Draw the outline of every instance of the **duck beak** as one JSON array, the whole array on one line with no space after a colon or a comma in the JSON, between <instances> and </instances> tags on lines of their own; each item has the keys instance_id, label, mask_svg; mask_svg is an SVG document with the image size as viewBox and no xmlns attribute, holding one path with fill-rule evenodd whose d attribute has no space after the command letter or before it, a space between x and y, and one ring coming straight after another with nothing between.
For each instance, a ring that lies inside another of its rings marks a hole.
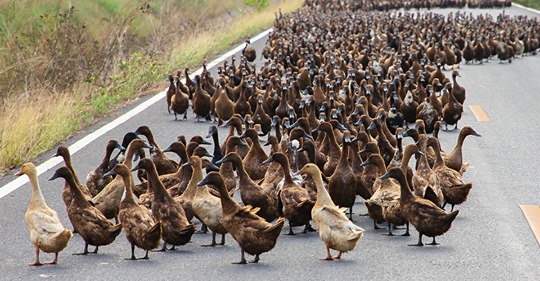
<instances>
[{"instance_id":1,"label":"duck beak","mask_svg":"<svg viewBox=\"0 0 540 281\"><path fill-rule=\"evenodd\" d=\"M363 162L359 165L362 167L366 166L370 164L369 161L370 160L367 160Z\"/></svg>"},{"instance_id":2,"label":"duck beak","mask_svg":"<svg viewBox=\"0 0 540 281\"><path fill-rule=\"evenodd\" d=\"M113 170L111 170L105 174L102 175L102 179L103 178L110 176L114 176L118 174Z\"/></svg>"},{"instance_id":3,"label":"duck beak","mask_svg":"<svg viewBox=\"0 0 540 281\"><path fill-rule=\"evenodd\" d=\"M367 130L371 130L375 128L375 124L376 123L372 122L371 123L367 129Z\"/></svg>"},{"instance_id":4,"label":"duck beak","mask_svg":"<svg viewBox=\"0 0 540 281\"><path fill-rule=\"evenodd\" d=\"M123 152L127 149L125 148L121 145L117 143L116 148L117 148L122 152Z\"/></svg>"},{"instance_id":5,"label":"duck beak","mask_svg":"<svg viewBox=\"0 0 540 281\"><path fill-rule=\"evenodd\" d=\"M60 175L56 172L47 180L50 181L57 179L59 176Z\"/></svg>"},{"instance_id":6,"label":"duck beak","mask_svg":"<svg viewBox=\"0 0 540 281\"><path fill-rule=\"evenodd\" d=\"M380 177L381 180L386 179L390 177L389 173L388 172L386 173Z\"/></svg>"},{"instance_id":7,"label":"duck beak","mask_svg":"<svg viewBox=\"0 0 540 281\"><path fill-rule=\"evenodd\" d=\"M303 137L310 139L313 139L313 137L306 133L304 133Z\"/></svg>"},{"instance_id":8,"label":"duck beak","mask_svg":"<svg viewBox=\"0 0 540 281\"><path fill-rule=\"evenodd\" d=\"M274 160L272 157L271 157L267 159L262 162L262 164L267 164L275 161Z\"/></svg>"},{"instance_id":9,"label":"duck beak","mask_svg":"<svg viewBox=\"0 0 540 281\"><path fill-rule=\"evenodd\" d=\"M198 183L197 182L197 186L202 186L208 184L209 181L207 177L206 176L203 180Z\"/></svg>"},{"instance_id":10,"label":"duck beak","mask_svg":"<svg viewBox=\"0 0 540 281\"><path fill-rule=\"evenodd\" d=\"M162 151L165 152L172 152L172 148L170 146L166 148Z\"/></svg>"},{"instance_id":11,"label":"duck beak","mask_svg":"<svg viewBox=\"0 0 540 281\"><path fill-rule=\"evenodd\" d=\"M204 155L204 156L208 157L213 158L214 156L208 152Z\"/></svg>"},{"instance_id":12,"label":"duck beak","mask_svg":"<svg viewBox=\"0 0 540 281\"><path fill-rule=\"evenodd\" d=\"M181 166L183 167L192 166L192 163L188 161L188 162L185 163Z\"/></svg>"},{"instance_id":13,"label":"duck beak","mask_svg":"<svg viewBox=\"0 0 540 281\"><path fill-rule=\"evenodd\" d=\"M303 175L303 174L302 170L300 170L298 171L294 173L293 172L293 176L296 176Z\"/></svg>"},{"instance_id":14,"label":"duck beak","mask_svg":"<svg viewBox=\"0 0 540 281\"><path fill-rule=\"evenodd\" d=\"M19 176L23 175L22 171L20 171L16 173L15 176Z\"/></svg>"},{"instance_id":15,"label":"duck beak","mask_svg":"<svg viewBox=\"0 0 540 281\"><path fill-rule=\"evenodd\" d=\"M367 152L367 148L365 146L364 148L360 150L357 154L361 154Z\"/></svg>"},{"instance_id":16,"label":"duck beak","mask_svg":"<svg viewBox=\"0 0 540 281\"><path fill-rule=\"evenodd\" d=\"M223 158L215 162L217 163L214 164L219 165L220 165L227 162L229 160L225 157L223 157Z\"/></svg>"},{"instance_id":17,"label":"duck beak","mask_svg":"<svg viewBox=\"0 0 540 281\"><path fill-rule=\"evenodd\" d=\"M209 170L212 171L216 171L216 172L220 170L220 167L215 164L211 162L210 163L208 167Z\"/></svg>"},{"instance_id":18,"label":"duck beak","mask_svg":"<svg viewBox=\"0 0 540 281\"><path fill-rule=\"evenodd\" d=\"M247 147L249 146L246 142L240 141L238 142L238 146Z\"/></svg>"},{"instance_id":19,"label":"duck beak","mask_svg":"<svg viewBox=\"0 0 540 281\"><path fill-rule=\"evenodd\" d=\"M137 165L133 168L131 169L132 173L134 171L136 171L142 168L139 167L139 164Z\"/></svg>"},{"instance_id":20,"label":"duck beak","mask_svg":"<svg viewBox=\"0 0 540 281\"><path fill-rule=\"evenodd\" d=\"M211 143L207 141L204 141L200 144L205 145L211 145Z\"/></svg>"}]
</instances>

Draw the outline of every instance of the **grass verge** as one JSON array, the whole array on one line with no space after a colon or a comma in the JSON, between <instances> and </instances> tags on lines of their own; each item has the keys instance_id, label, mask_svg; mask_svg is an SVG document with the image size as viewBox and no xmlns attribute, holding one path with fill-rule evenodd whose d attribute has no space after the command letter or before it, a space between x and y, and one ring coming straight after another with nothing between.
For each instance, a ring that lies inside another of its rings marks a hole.
<instances>
[{"instance_id":1,"label":"grass verge","mask_svg":"<svg viewBox=\"0 0 540 281\"><path fill-rule=\"evenodd\" d=\"M8 169L34 158L43 152L52 148L78 130L105 116L121 104L140 95L156 85L162 85L167 73L171 73L180 68L197 66L205 59L224 51L233 44L272 25L275 13L280 8L285 14L302 6L303 0L278 0L266 8L254 11L237 11L238 17L222 21L216 21L213 25L194 32L182 32L188 35L169 42L171 47L169 52L150 52L146 53L136 52L118 62L117 71L108 77L109 83L103 85L88 80L75 83L71 90L58 92L53 85L44 85L38 89L28 91L22 95L8 95L0 100L0 175Z\"/></svg>"},{"instance_id":2,"label":"grass verge","mask_svg":"<svg viewBox=\"0 0 540 281\"><path fill-rule=\"evenodd\" d=\"M532 8L540 11L540 1L538 0L513 0L514 3L520 4L524 6Z\"/></svg>"}]
</instances>

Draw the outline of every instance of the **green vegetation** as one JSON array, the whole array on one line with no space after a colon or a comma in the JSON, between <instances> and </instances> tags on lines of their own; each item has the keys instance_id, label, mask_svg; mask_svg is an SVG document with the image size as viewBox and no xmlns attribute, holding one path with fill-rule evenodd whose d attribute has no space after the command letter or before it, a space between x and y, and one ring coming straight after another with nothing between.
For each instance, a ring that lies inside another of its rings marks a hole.
<instances>
[{"instance_id":1,"label":"green vegetation","mask_svg":"<svg viewBox=\"0 0 540 281\"><path fill-rule=\"evenodd\" d=\"M164 89L163 81L168 73L175 73L178 68L199 66L203 60L228 48L233 44L271 25L274 19L274 13L279 8L286 12L300 8L302 0L274 1L266 9L256 4L257 12L239 0L169 0L139 1L101 0L97 1L39 0L18 1L14 0L0 0L0 107L0 170L5 169L32 159L44 151L50 149L83 127L106 115L121 104L153 89Z\"/></svg>"},{"instance_id":2,"label":"green vegetation","mask_svg":"<svg viewBox=\"0 0 540 281\"><path fill-rule=\"evenodd\" d=\"M247 5L253 6L260 10L261 9L266 8L269 4L268 0L244 0L244 3Z\"/></svg>"},{"instance_id":3,"label":"green vegetation","mask_svg":"<svg viewBox=\"0 0 540 281\"><path fill-rule=\"evenodd\" d=\"M512 0L516 3L532 8L538 10L540 10L540 0Z\"/></svg>"}]
</instances>

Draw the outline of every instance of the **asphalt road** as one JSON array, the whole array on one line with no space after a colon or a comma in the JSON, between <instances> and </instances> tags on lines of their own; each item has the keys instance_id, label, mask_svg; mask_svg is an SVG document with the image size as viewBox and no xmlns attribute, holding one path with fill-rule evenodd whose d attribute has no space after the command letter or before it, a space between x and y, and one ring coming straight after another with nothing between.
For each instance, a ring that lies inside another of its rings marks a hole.
<instances>
[{"instance_id":1,"label":"asphalt road","mask_svg":"<svg viewBox=\"0 0 540 281\"><path fill-rule=\"evenodd\" d=\"M60 280L153 280L172 279L195 280L270 280L343 280L434 279L453 280L490 279L539 280L540 251L536 240L519 208L520 204L540 205L538 194L538 150L536 138L539 127L536 116L540 81L540 55L516 60L511 64L499 64L496 60L480 65L461 65L459 83L467 88L466 108L459 126L471 125L483 138L467 137L464 148L464 159L472 163L464 179L475 183L467 202L458 208L460 213L449 232L438 239L440 246L408 247L407 244L417 242L417 232L412 228L410 237L384 237L385 230L373 231L370 219L356 215L367 212L361 199L357 199L354 220L367 230L355 251L343 255L343 260L330 262L318 260L325 256L325 248L316 233L292 236L281 235L273 251L262 255L260 263L241 266L230 264L240 259L240 249L229 235L225 246L210 248L199 246L210 242L211 234L194 235L191 243L171 252L150 254L150 261L128 261L131 247L122 233L112 245L101 247L99 255L75 256L70 254L82 251L85 242L76 234L66 249L60 253L58 266L31 267L26 265L34 260L34 248L30 242L24 216L30 196L30 185L26 184L0 200L0 280L40 280L46 278ZM174 121L174 116L167 114L165 100L160 100L149 108L95 140L72 156L75 169L81 179L100 163L108 139L121 139L126 132L133 131L140 125L150 125L160 146L166 147L180 134L205 136L210 123L197 123L190 113L188 121ZM71 227L60 194L64 184L62 180L47 182L59 164L38 178L48 205L56 210L65 226ZM440 140L444 150L451 151L456 141L457 131L441 132ZM70 145L116 118L111 116L70 139L65 144ZM477 122L467 105L481 105L492 122ZM540 16L512 6L506 13ZM119 116L152 97L146 97L121 110ZM35 160L37 165L50 158L55 151L49 151ZM0 180L1 187L14 179L14 172ZM473 13L499 13L492 10L472 10ZM42 260L48 261L53 255L42 255ZM220 129L221 138L228 132L224 129ZM264 42L260 40L253 45L260 47ZM136 254L140 256L144 253L139 249Z\"/></svg>"}]
</instances>

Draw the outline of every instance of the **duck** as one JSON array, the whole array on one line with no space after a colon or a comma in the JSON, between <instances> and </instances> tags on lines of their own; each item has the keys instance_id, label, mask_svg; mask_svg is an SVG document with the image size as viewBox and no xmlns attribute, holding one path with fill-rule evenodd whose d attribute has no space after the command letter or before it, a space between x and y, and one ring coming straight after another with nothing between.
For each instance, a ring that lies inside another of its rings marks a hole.
<instances>
[{"instance_id":1,"label":"duck","mask_svg":"<svg viewBox=\"0 0 540 281\"><path fill-rule=\"evenodd\" d=\"M158 247L161 236L161 222L156 222L151 213L146 207L139 205L133 193L132 184L133 180L130 171L126 165L122 164L117 164L108 174L112 175L116 174L121 176L124 182L125 189L120 206L119 217L127 239L131 245L131 255L130 260L136 260L135 251L135 246L146 251L145 255L142 259L149 259L148 254L149 251Z\"/></svg>"},{"instance_id":2,"label":"duck","mask_svg":"<svg viewBox=\"0 0 540 281\"><path fill-rule=\"evenodd\" d=\"M211 121L210 111L211 107L210 102L211 96L202 88L201 83L201 79L199 75L196 75L195 78L196 83L195 92L193 93L192 104L192 109L197 118L197 122L200 122L200 117L204 117L207 121Z\"/></svg>"},{"instance_id":3,"label":"duck","mask_svg":"<svg viewBox=\"0 0 540 281\"><path fill-rule=\"evenodd\" d=\"M189 94L188 92L184 92L181 87L181 83L178 79L178 83L177 87L172 94L170 100L169 106L168 109L170 114L171 111L173 112L175 117L175 121L179 120L178 119L177 116L178 114L182 115L183 113L183 120L187 119L187 113L189 105ZM167 97L169 97L169 90L167 93ZM172 88L172 83L171 86Z\"/></svg>"},{"instance_id":4,"label":"duck","mask_svg":"<svg viewBox=\"0 0 540 281\"><path fill-rule=\"evenodd\" d=\"M166 245L170 244L174 246L170 249L173 251L176 245L184 245L190 241L195 229L194 225L187 220L185 212L181 204L173 199L173 198L167 191L159 179L155 165L150 159L141 159L136 167L131 170L135 171L141 169L146 169L148 176L148 184L152 187L154 194L152 205L152 214L155 220L161 222L162 228L162 238L164 242L161 251L167 251Z\"/></svg>"},{"instance_id":5,"label":"duck","mask_svg":"<svg viewBox=\"0 0 540 281\"><path fill-rule=\"evenodd\" d=\"M241 136L239 136L240 139L249 138L252 142L251 146L247 154L243 159L243 164L247 173L252 180L259 180L263 178L267 169L268 165L264 165L263 161L267 159L268 157L266 153L262 147L260 143L258 134L256 130L250 128L245 131Z\"/></svg>"},{"instance_id":6,"label":"duck","mask_svg":"<svg viewBox=\"0 0 540 281\"><path fill-rule=\"evenodd\" d=\"M110 163L112 154L115 149L122 151L126 150L115 140L109 140L109 141L106 147L106 153L99 166L95 170L91 171L87 174L86 181L86 185L90 192L92 197L96 196L107 184L113 180L113 176L104 177L102 176L111 170Z\"/></svg>"},{"instance_id":7,"label":"duck","mask_svg":"<svg viewBox=\"0 0 540 281\"><path fill-rule=\"evenodd\" d=\"M210 172L197 186L208 185L213 185L219 190L223 216L221 222L234 239L239 245L241 249L241 260L237 264L246 264L245 253L255 256L253 263L258 263L260 254L267 252L273 249L284 225L285 220L282 216L273 223L269 223L261 217L256 214L259 209L248 206L243 207L239 206L229 194L226 189L221 174L214 172Z\"/></svg>"},{"instance_id":8,"label":"duck","mask_svg":"<svg viewBox=\"0 0 540 281\"><path fill-rule=\"evenodd\" d=\"M344 134L343 145L338 163L328 183L328 191L334 203L341 207L346 207L350 209L349 216L352 220L352 208L354 204L356 196L356 184L357 179L352 169L348 160L349 152L349 148L351 141L350 132L345 130Z\"/></svg>"},{"instance_id":9,"label":"duck","mask_svg":"<svg viewBox=\"0 0 540 281\"><path fill-rule=\"evenodd\" d=\"M311 219L311 211L315 202L315 201L311 199L307 190L295 182L291 176L289 160L285 154L281 152L277 152L264 161L266 163L270 163L274 161L280 164L284 175L284 179L283 183L279 189L278 196L283 215L289 222L289 230L288 235L295 235L292 228L294 226L305 226L304 233L309 229L309 222Z\"/></svg>"},{"instance_id":10,"label":"duck","mask_svg":"<svg viewBox=\"0 0 540 281\"><path fill-rule=\"evenodd\" d=\"M265 135L269 133L272 127L273 121L271 117L265 112L263 104L264 104L263 96L259 94L257 100L257 105L255 110L253 114L253 120L256 124L260 124L261 126L262 133Z\"/></svg>"},{"instance_id":11,"label":"duck","mask_svg":"<svg viewBox=\"0 0 540 281\"><path fill-rule=\"evenodd\" d=\"M447 104L443 107L442 112L442 120L444 121L445 125L445 130L448 130L448 125L455 125L454 129L455 131L458 127L458 123L462 116L463 110L463 105L457 101L457 100L453 94L453 92L450 92L449 96L449 100Z\"/></svg>"},{"instance_id":12,"label":"duck","mask_svg":"<svg viewBox=\"0 0 540 281\"><path fill-rule=\"evenodd\" d=\"M171 112L171 108L170 110L172 96L176 93L177 88L175 84L175 79L172 74L171 76L170 73L168 76L169 86L167 90L166 95L167 108L169 115Z\"/></svg>"},{"instance_id":13,"label":"duck","mask_svg":"<svg viewBox=\"0 0 540 281\"><path fill-rule=\"evenodd\" d=\"M226 145L229 138L235 135L235 129L238 136L244 135L243 134L243 128L242 123L243 117L242 119L240 115L235 115L224 124L223 123L222 127L229 127L229 133L227 137L221 147L222 147L222 151L225 151ZM238 153L244 158L246 158L245 157L249 151L250 147L248 146L240 146L236 148ZM251 145L251 140L247 137L246 142Z\"/></svg>"},{"instance_id":14,"label":"duck","mask_svg":"<svg viewBox=\"0 0 540 281\"><path fill-rule=\"evenodd\" d=\"M57 157L59 156L63 158L65 166L70 169L70 170L74 176L74 180L81 190L84 196L89 200L93 197L88 187L81 184L77 176L73 167L69 150L66 146L62 145L58 147L56 152L52 157ZM65 183L64 188L62 192L62 197L67 209L71 203L73 199L73 195L71 189L67 183Z\"/></svg>"},{"instance_id":15,"label":"duck","mask_svg":"<svg viewBox=\"0 0 540 281\"><path fill-rule=\"evenodd\" d=\"M246 45L242 51L242 55L245 57L248 62L252 62L255 61L256 57L256 50L253 48L249 39L248 39L246 40L245 41Z\"/></svg>"},{"instance_id":16,"label":"duck","mask_svg":"<svg viewBox=\"0 0 540 281\"><path fill-rule=\"evenodd\" d=\"M401 104L400 109L400 111L403 115L403 117L405 121L406 126L408 129L408 123L414 123L416 119L416 111L418 106L418 102L414 99L413 93L409 90L406 95L404 100Z\"/></svg>"},{"instance_id":17,"label":"duck","mask_svg":"<svg viewBox=\"0 0 540 281\"><path fill-rule=\"evenodd\" d=\"M31 184L32 194L29 205L25 214L25 220L30 232L30 239L36 250L36 258L34 263L29 265L38 266L42 265L39 259L40 250L46 253L55 253L54 260L46 264L57 264L58 258L58 254L67 247L68 243L72 236L72 232L64 227L59 219L56 211L47 205L42 193L39 185L36 167L33 163L29 162L22 165L20 170L15 176L27 175Z\"/></svg>"},{"instance_id":18,"label":"duck","mask_svg":"<svg viewBox=\"0 0 540 281\"><path fill-rule=\"evenodd\" d=\"M117 223L118 220L119 207L125 187L121 176L116 176L100 193L91 199L92 204L103 213L106 218L110 219L114 218ZM134 154L142 148L150 148L150 146L140 139L133 139L126 149L126 156L123 164L128 165L126 166L131 169L133 160Z\"/></svg>"},{"instance_id":19,"label":"duck","mask_svg":"<svg viewBox=\"0 0 540 281\"><path fill-rule=\"evenodd\" d=\"M195 193L191 200L191 204L192 210L198 219L212 231L212 240L211 244L202 246L208 246L225 245L225 234L228 234L227 230L222 223L223 213L221 203L221 199L211 194L207 185L196 186L197 183L203 180L202 173L202 162L200 157L196 156L192 156L186 165L192 165L194 170L192 179L191 179L189 187L197 188L196 189ZM221 234L221 241L218 245L216 242L216 235Z\"/></svg>"},{"instance_id":20,"label":"duck","mask_svg":"<svg viewBox=\"0 0 540 281\"><path fill-rule=\"evenodd\" d=\"M470 135L480 137L482 136L469 126L464 126L461 130L458 136L457 142L453 150L448 154L444 158L444 162L446 166L462 174L464 173L468 166L468 163L463 163L462 153L462 149L465 138Z\"/></svg>"},{"instance_id":21,"label":"duck","mask_svg":"<svg viewBox=\"0 0 540 281\"><path fill-rule=\"evenodd\" d=\"M93 253L96 255L100 246L108 245L112 243L120 233L122 229L122 224L120 223L114 224L107 219L100 210L95 207L88 201L75 181L73 174L70 169L64 166L57 169L53 175L48 179L51 181L58 178L63 178L69 185L74 198L68 209L68 216L74 227L85 242L84 252L75 255L88 255L88 246L92 245L96 247Z\"/></svg>"},{"instance_id":22,"label":"duck","mask_svg":"<svg viewBox=\"0 0 540 281\"><path fill-rule=\"evenodd\" d=\"M217 127L213 125L212 124L209 128L208 134L207 134L206 138L212 138L214 146L213 156L212 158L212 162L214 165L218 161L223 157L223 152L220 146L219 139L219 135ZM211 170L207 170L208 173Z\"/></svg>"},{"instance_id":23,"label":"duck","mask_svg":"<svg viewBox=\"0 0 540 281\"><path fill-rule=\"evenodd\" d=\"M296 173L310 175L313 179L317 188L317 200L311 211L311 215L314 222L317 227L321 240L325 243L327 254L325 260L341 259L342 254L354 250L356 247L365 230L351 222L347 217L344 212L347 208L340 208L335 205L330 195L324 186L320 169L314 163L309 163ZM330 248L339 252L337 256L333 257L330 252Z\"/></svg>"},{"instance_id":24,"label":"duck","mask_svg":"<svg viewBox=\"0 0 540 281\"><path fill-rule=\"evenodd\" d=\"M455 98L460 104L464 104L464 102L466 98L466 90L463 86L459 85L457 81L457 77L461 77L461 76L457 70L453 70L452 74L453 84L452 89L452 93Z\"/></svg>"},{"instance_id":25,"label":"duck","mask_svg":"<svg viewBox=\"0 0 540 281\"><path fill-rule=\"evenodd\" d=\"M327 159L327 163L325 164L323 172L325 176L330 177L334 172L339 162L339 158L341 154L341 150L338 143L337 144L336 137L332 125L328 122L321 122L319 126L311 132L323 132L325 136L326 147L324 144L318 147L320 152L326 155Z\"/></svg>"},{"instance_id":26,"label":"duck","mask_svg":"<svg viewBox=\"0 0 540 281\"><path fill-rule=\"evenodd\" d=\"M445 204L451 204L451 211L453 211L455 205L461 204L465 202L472 187L472 183L466 183L463 181L459 172L446 166L440 152L440 144L436 138L430 137L428 140L427 145L433 148L437 157L433 168L439 180L444 198L444 203L442 207L444 210Z\"/></svg>"},{"instance_id":27,"label":"duck","mask_svg":"<svg viewBox=\"0 0 540 281\"><path fill-rule=\"evenodd\" d=\"M147 138L148 142L152 147L153 153L151 156L151 160L153 161L155 165L159 175L168 174L176 172L178 168L178 163L168 157L159 146L155 140L153 134L148 126L144 125L137 128L138 129L134 132L138 135L143 135Z\"/></svg>"},{"instance_id":28,"label":"duck","mask_svg":"<svg viewBox=\"0 0 540 281\"><path fill-rule=\"evenodd\" d=\"M214 109L217 116L219 118L218 125L221 125L224 120L229 120L232 116L234 113L234 102L230 100L225 90L223 89L218 92L216 92L220 95L218 96L215 102L215 109Z\"/></svg>"},{"instance_id":29,"label":"duck","mask_svg":"<svg viewBox=\"0 0 540 281\"><path fill-rule=\"evenodd\" d=\"M250 205L253 207L259 208L258 215L269 222L274 220L279 217L277 195L273 189L265 190L251 179L244 167L241 157L235 152L230 152L219 162L224 163L230 162L236 170L238 177L238 187L241 199L245 206Z\"/></svg>"},{"instance_id":30,"label":"duck","mask_svg":"<svg viewBox=\"0 0 540 281\"><path fill-rule=\"evenodd\" d=\"M299 150L300 152L305 151L307 155L310 162L315 164L320 168L318 169L323 170L325 165L328 160L325 155L320 152L316 147L315 143L310 139L308 139L304 141L302 146Z\"/></svg>"},{"instance_id":31,"label":"duck","mask_svg":"<svg viewBox=\"0 0 540 281\"><path fill-rule=\"evenodd\" d=\"M425 126L425 130L428 134L433 132L435 122L439 119L439 112L435 109L428 96L417 108L417 120L422 120ZM428 92L430 96L435 94Z\"/></svg>"},{"instance_id":32,"label":"duck","mask_svg":"<svg viewBox=\"0 0 540 281\"><path fill-rule=\"evenodd\" d=\"M383 158L385 162L385 165L388 166L392 160L396 152L396 148L391 144L386 135L383 131L382 126L382 120L380 119L374 119L371 123L367 130L371 130L376 129L378 135L377 138L377 146L379 147L380 153Z\"/></svg>"},{"instance_id":33,"label":"duck","mask_svg":"<svg viewBox=\"0 0 540 281\"><path fill-rule=\"evenodd\" d=\"M432 169L429 163L426 155L427 139L427 135L420 135L420 139L419 143L420 149L423 153L418 160L416 171L413 175L412 180L412 189L415 195L430 200L436 204L436 205L441 206L444 200L439 180L436 174Z\"/></svg>"},{"instance_id":34,"label":"duck","mask_svg":"<svg viewBox=\"0 0 540 281\"><path fill-rule=\"evenodd\" d=\"M414 195L409 188L406 178L402 170L398 166L390 169L387 173L380 177L381 179L392 178L396 179L400 185L400 199L401 211L406 220L415 227L419 234L419 239L417 244L413 244L409 246L423 246L422 237L423 236L433 237L433 241L428 245L438 245L435 239L436 236L444 235L450 228L452 223L459 213L459 210L448 213L430 201Z\"/></svg>"}]
</instances>

